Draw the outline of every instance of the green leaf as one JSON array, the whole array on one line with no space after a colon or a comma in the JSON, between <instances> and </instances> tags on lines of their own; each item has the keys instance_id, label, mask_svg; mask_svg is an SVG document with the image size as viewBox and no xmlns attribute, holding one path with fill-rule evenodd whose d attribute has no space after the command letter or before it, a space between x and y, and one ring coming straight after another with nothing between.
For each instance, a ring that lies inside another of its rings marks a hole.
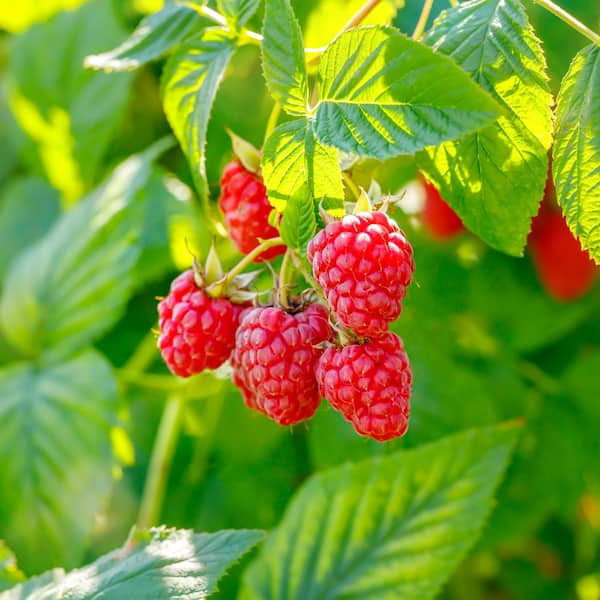
<instances>
[{"instance_id":1,"label":"green leaf","mask_svg":"<svg viewBox=\"0 0 600 600\"><path fill-rule=\"evenodd\" d=\"M205 200L208 194L205 165L205 151L207 127L213 102L218 88L236 46L236 37L227 30L220 28L209 28L204 31L198 39L191 41L178 49L170 58L165 67L162 79L162 92L164 109L168 119L189 161L199 195Z\"/></svg>"},{"instance_id":2,"label":"green leaf","mask_svg":"<svg viewBox=\"0 0 600 600\"><path fill-rule=\"evenodd\" d=\"M111 485L113 460L109 434L114 422L117 405L117 387L110 366L103 357L94 351L89 350L72 360L52 367L42 368L33 363L19 363L0 369L0 455L4 457L0 477L0 534L16 552L25 571L36 572L58 565L75 565L81 558L84 544L95 525L94 517L104 502Z\"/></svg>"},{"instance_id":3,"label":"green leaf","mask_svg":"<svg viewBox=\"0 0 600 600\"><path fill-rule=\"evenodd\" d=\"M317 222L314 201L312 195L308 192L306 184L299 189L295 195L290 198L283 213L283 217L280 227L280 234L285 244L290 248L304 254L306 253L307 245L315 234L317 229Z\"/></svg>"},{"instance_id":4,"label":"green leaf","mask_svg":"<svg viewBox=\"0 0 600 600\"><path fill-rule=\"evenodd\" d=\"M150 176L152 161L168 142L164 140L142 154L131 157L117 168L110 178L58 221L45 237L17 257L10 266L0 301L0 326L9 342L27 356L36 357L44 352L47 358L66 355L84 347L108 329L120 316L132 289L132 272L140 252L139 236L142 228L145 195L141 193Z\"/></svg>"},{"instance_id":5,"label":"green leaf","mask_svg":"<svg viewBox=\"0 0 600 600\"><path fill-rule=\"evenodd\" d=\"M225 16L229 24L235 29L240 29L253 15L256 11L260 0L217 0L218 11L224 16Z\"/></svg>"},{"instance_id":6,"label":"green leaf","mask_svg":"<svg viewBox=\"0 0 600 600\"><path fill-rule=\"evenodd\" d=\"M0 591L7 589L25 580L25 576L17 565L16 559L13 553L1 539L0 542Z\"/></svg>"},{"instance_id":7,"label":"green leaf","mask_svg":"<svg viewBox=\"0 0 600 600\"><path fill-rule=\"evenodd\" d=\"M34 591L36 600L54 600L59 597L71 600L91 600L99 598L137 598L202 600L216 591L217 582L231 565L261 540L262 532L254 530L225 530L214 533L203 533L197 534L190 530L156 529L134 532L132 540L134 546L113 552L100 558L94 563L66 574L59 581L45 582L40 578L35 588L31 585L25 594L26 583L0 595L0 600L25 600Z\"/></svg>"},{"instance_id":8,"label":"green leaf","mask_svg":"<svg viewBox=\"0 0 600 600\"><path fill-rule=\"evenodd\" d=\"M0 253L0 280L1 282L13 258L26 247L34 243L44 235L59 215L60 209L58 192L41 179L32 177L14 179L6 189L0 200Z\"/></svg>"},{"instance_id":9,"label":"green leaf","mask_svg":"<svg viewBox=\"0 0 600 600\"><path fill-rule=\"evenodd\" d=\"M160 169L154 168L142 192L144 208L142 231L140 239L141 252L136 265L133 280L137 288L142 288L148 281L152 281L177 267L171 248L171 243L193 244L197 236L200 222L198 211L192 200L192 192L184 183L172 176L166 176ZM189 267L190 258L189 251L185 249ZM185 240L176 239L183 233Z\"/></svg>"},{"instance_id":10,"label":"green leaf","mask_svg":"<svg viewBox=\"0 0 600 600\"><path fill-rule=\"evenodd\" d=\"M558 200L571 230L579 239L583 248L589 250L591 257L600 265L600 47L591 44L576 55L567 74L563 80L557 102L557 125L553 155L553 174Z\"/></svg>"},{"instance_id":11,"label":"green leaf","mask_svg":"<svg viewBox=\"0 0 600 600\"><path fill-rule=\"evenodd\" d=\"M243 600L340 598L425 600L434 596L475 540L491 507L491 499L507 463L517 432L514 427L499 426L469 431L420 448L334 469L312 477L295 497L280 524L268 537L258 558L246 573Z\"/></svg>"},{"instance_id":12,"label":"green leaf","mask_svg":"<svg viewBox=\"0 0 600 600\"><path fill-rule=\"evenodd\" d=\"M473 80L491 93L503 108L503 114L495 123L478 132L419 154L419 166L441 191L441 195L457 212L467 227L496 249L518 257L522 254L530 227L530 222L542 198L547 174L547 152L552 142L552 98L548 89L544 54L519 0L471 0L443 13L426 39L438 53L448 55L472 76Z\"/></svg>"},{"instance_id":13,"label":"green leaf","mask_svg":"<svg viewBox=\"0 0 600 600\"><path fill-rule=\"evenodd\" d=\"M128 99L132 78L130 74L109 75L85 70L83 66L84 56L118 43L126 34L114 15L111 3L103 0L95 0L74 11L61 13L48 22L31 28L27 33L14 39L10 54L9 69L14 83L10 105L21 128L37 144L37 151L51 185L62 192L65 205L73 204L95 179L105 151L120 120Z\"/></svg>"},{"instance_id":14,"label":"green leaf","mask_svg":"<svg viewBox=\"0 0 600 600\"><path fill-rule=\"evenodd\" d=\"M263 30L262 54L263 70L269 91L273 97L290 115L305 115L308 108L308 85L303 43L300 27L294 13L289 0L266 0Z\"/></svg>"},{"instance_id":15,"label":"green leaf","mask_svg":"<svg viewBox=\"0 0 600 600\"><path fill-rule=\"evenodd\" d=\"M305 183L314 199L318 201L324 200L324 207L329 208L342 207L344 194L337 150L323 146L315 139L310 120L298 119L278 126L271 134L265 143L262 162L263 175L271 204L279 211L283 211L288 200L294 196Z\"/></svg>"},{"instance_id":16,"label":"green leaf","mask_svg":"<svg viewBox=\"0 0 600 600\"><path fill-rule=\"evenodd\" d=\"M86 57L84 63L86 67L111 71L126 71L136 69L162 56L185 39L192 32L208 22L198 11L187 5L177 2L166 4L163 9L144 18L130 36L126 40L113 50L99 54L93 54Z\"/></svg>"},{"instance_id":17,"label":"green leaf","mask_svg":"<svg viewBox=\"0 0 600 600\"><path fill-rule=\"evenodd\" d=\"M355 154L382 159L399 154L410 154L429 146L464 135L490 123L498 115L498 106L481 90L449 59L436 54L426 47L408 38L391 28L368 27L348 31L335 39L322 56L318 77L320 97L315 116L315 132L320 142Z\"/></svg>"}]
</instances>

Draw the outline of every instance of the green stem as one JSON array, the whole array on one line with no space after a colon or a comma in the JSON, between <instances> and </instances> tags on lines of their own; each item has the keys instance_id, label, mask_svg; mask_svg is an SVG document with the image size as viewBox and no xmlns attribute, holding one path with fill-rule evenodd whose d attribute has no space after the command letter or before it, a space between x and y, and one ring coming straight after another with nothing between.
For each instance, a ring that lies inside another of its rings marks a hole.
<instances>
[{"instance_id":1,"label":"green stem","mask_svg":"<svg viewBox=\"0 0 600 600\"><path fill-rule=\"evenodd\" d=\"M169 397L165 406L154 445L141 503L137 524L139 528L147 528L157 525L161 515L164 498L172 461L179 435L183 403L183 399L180 394L174 394Z\"/></svg>"},{"instance_id":2,"label":"green stem","mask_svg":"<svg viewBox=\"0 0 600 600\"><path fill-rule=\"evenodd\" d=\"M414 31L412 35L412 39L418 40L421 38L425 30L433 4L433 0L424 0L423 7Z\"/></svg>"},{"instance_id":3,"label":"green stem","mask_svg":"<svg viewBox=\"0 0 600 600\"><path fill-rule=\"evenodd\" d=\"M457 7L459 4L458 0L449 0L449 3L451 7Z\"/></svg>"},{"instance_id":4,"label":"green stem","mask_svg":"<svg viewBox=\"0 0 600 600\"><path fill-rule=\"evenodd\" d=\"M278 301L283 308L288 308L288 284L290 272L290 268L292 265L292 258L293 252L289 247L285 253L281 264L279 276L279 286L278 295L279 293Z\"/></svg>"},{"instance_id":5,"label":"green stem","mask_svg":"<svg viewBox=\"0 0 600 600\"><path fill-rule=\"evenodd\" d=\"M541 6L559 18L572 28L580 33L585 37L592 41L595 45L600 46L600 36L561 7L550 0L531 0L535 3Z\"/></svg>"},{"instance_id":6,"label":"green stem","mask_svg":"<svg viewBox=\"0 0 600 600\"><path fill-rule=\"evenodd\" d=\"M126 385L132 385L141 388L157 391L172 392L182 387L181 381L171 375L163 375L148 373L123 368L115 370L120 381Z\"/></svg>"},{"instance_id":7,"label":"green stem","mask_svg":"<svg viewBox=\"0 0 600 600\"><path fill-rule=\"evenodd\" d=\"M148 332L137 347L132 355L123 367L122 371L126 371L129 373L140 373L144 372L157 356L157 348L156 335L152 332Z\"/></svg>"},{"instance_id":8,"label":"green stem","mask_svg":"<svg viewBox=\"0 0 600 600\"><path fill-rule=\"evenodd\" d=\"M230 282L246 268L253 263L256 258L265 251L273 247L280 245L284 243L281 237L275 237L263 241L253 250L248 254L234 267L230 270L224 279L212 285L217 285L226 284Z\"/></svg>"},{"instance_id":9,"label":"green stem","mask_svg":"<svg viewBox=\"0 0 600 600\"><path fill-rule=\"evenodd\" d=\"M380 2L382 0L367 0L349 20L335 37L337 37L346 31L360 24L369 14Z\"/></svg>"}]
</instances>

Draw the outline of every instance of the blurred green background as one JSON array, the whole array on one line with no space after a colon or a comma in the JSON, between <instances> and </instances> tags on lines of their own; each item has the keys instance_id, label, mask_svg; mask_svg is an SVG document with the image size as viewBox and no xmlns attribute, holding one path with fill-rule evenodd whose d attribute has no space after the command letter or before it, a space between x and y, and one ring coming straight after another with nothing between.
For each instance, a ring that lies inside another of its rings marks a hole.
<instances>
[{"instance_id":1,"label":"blurred green background","mask_svg":"<svg viewBox=\"0 0 600 600\"><path fill-rule=\"evenodd\" d=\"M422 443L465 428L519 416L527 420L524 435L481 540L443 592L445 599L600 599L600 288L579 301L565 304L551 300L539 284L528 257L519 260L498 254L468 234L446 244L436 243L421 231L418 221L397 210L394 214L414 244L417 274L396 329L404 340L415 372L411 428L403 440L383 445L357 437L350 426L325 405L310 423L287 430L249 412L225 374L203 375L185 389L188 397L162 518L167 525L208 531L243 527L272 528L295 489L313 470ZM170 133L160 103L160 62L131 74L105 74L82 69L85 55L114 48L135 27L142 15L161 7L159 0L0 0L0 287L16 256L42 238L63 212L71 210L123 160ZM19 517L0 507L0 539L6 538L26 573L35 573L64 561L69 568L82 564L121 544L135 520L156 430L171 383L153 345L151 329L156 326L156 296L166 293L171 278L191 262L187 245L203 257L213 237L192 193L189 169L180 150L173 146L158 161L140 192L145 198L141 253L122 313L115 309L111 324L93 344L108 359L118 382L118 424L111 429L119 464L113 464L114 484L107 484L92 503L92 522L82 523L65 556L50 546L40 554L26 512ZM208 133L207 172L215 199L221 170L232 155L226 126L260 147L272 104L260 72L258 48L247 46L237 53L218 95ZM528 1L528 12L546 52L552 89L555 94L572 57L587 41L548 13ZM353 0L297 0L294 4L305 31L306 46L325 44L360 3ZM382 166L383 191L396 191L417 173L411 158L401 158ZM594 29L600 25L600 3L586 0L561 0L564 7ZM402 31L411 32L421 10L421 0L407 0L393 20ZM24 357L0 336L0 372ZM241 566L221 584L220 598L234 598ZM239 258L227 239L218 238L219 250L228 266ZM435 0L432 18L448 5L444 0ZM62 502L59 484L46 492ZM251 28L260 29L260 18L254 17ZM5 432L0 418L0 449ZM16 457L1 455L2 463Z\"/></svg>"}]
</instances>

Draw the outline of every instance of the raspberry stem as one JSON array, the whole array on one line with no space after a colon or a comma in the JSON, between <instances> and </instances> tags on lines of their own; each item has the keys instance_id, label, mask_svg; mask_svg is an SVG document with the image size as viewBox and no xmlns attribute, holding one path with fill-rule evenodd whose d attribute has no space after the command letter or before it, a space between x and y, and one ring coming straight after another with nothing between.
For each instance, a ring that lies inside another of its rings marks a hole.
<instances>
[{"instance_id":1,"label":"raspberry stem","mask_svg":"<svg viewBox=\"0 0 600 600\"><path fill-rule=\"evenodd\" d=\"M206 288L206 293L211 296L218 296L228 285L237 276L247 267L252 264L257 257L270 248L280 245L284 243L281 237L269 238L271 239L264 240L227 273L224 278L214 283Z\"/></svg>"},{"instance_id":2,"label":"raspberry stem","mask_svg":"<svg viewBox=\"0 0 600 600\"><path fill-rule=\"evenodd\" d=\"M183 405L183 397L179 394L172 394L168 399L163 413L154 445L148 472L144 488L137 524L139 528L145 529L158 524L161 513L170 469L179 435Z\"/></svg>"},{"instance_id":3,"label":"raspberry stem","mask_svg":"<svg viewBox=\"0 0 600 600\"><path fill-rule=\"evenodd\" d=\"M431 10L433 4L433 0L424 0L423 6L417 23L414 31L412 35L412 39L418 40L421 38L424 32Z\"/></svg>"},{"instance_id":4,"label":"raspberry stem","mask_svg":"<svg viewBox=\"0 0 600 600\"><path fill-rule=\"evenodd\" d=\"M292 266L292 260L293 250L287 248L282 261L280 269L279 278L278 300L281 306L285 309L289 308L288 301L288 283L290 272L290 266Z\"/></svg>"}]
</instances>

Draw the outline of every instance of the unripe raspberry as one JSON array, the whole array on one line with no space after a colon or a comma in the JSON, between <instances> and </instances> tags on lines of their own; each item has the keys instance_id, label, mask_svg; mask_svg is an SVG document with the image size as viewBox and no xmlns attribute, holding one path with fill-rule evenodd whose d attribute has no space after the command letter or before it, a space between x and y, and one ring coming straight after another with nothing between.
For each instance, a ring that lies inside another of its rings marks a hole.
<instances>
[{"instance_id":1,"label":"unripe raspberry","mask_svg":"<svg viewBox=\"0 0 600 600\"><path fill-rule=\"evenodd\" d=\"M248 254L260 244L259 240L273 238L278 236L278 232L268 221L272 208L268 200L266 189L260 176L248 170L238 161L233 161L225 167L221 181L221 195L218 200L219 206L224 215L225 222L229 235L241 253ZM271 248L262 253L255 262L269 260L285 252L285 245Z\"/></svg>"},{"instance_id":2,"label":"unripe raspberry","mask_svg":"<svg viewBox=\"0 0 600 600\"><path fill-rule=\"evenodd\" d=\"M320 401L314 369L321 351L317 346L331 337L327 310L321 304L313 304L297 314L290 314L277 307L253 308L244 315L236 336L235 349L232 356L232 365L234 369L234 382L243 391L245 404L257 409L281 425L291 425L312 417L319 405Z\"/></svg>"},{"instance_id":3,"label":"unripe raspberry","mask_svg":"<svg viewBox=\"0 0 600 600\"><path fill-rule=\"evenodd\" d=\"M195 284L193 270L188 270L177 277L171 284L169 295L158 304L160 334L158 340L158 346L169 369L176 375L187 377L199 373L205 369L216 369L227 360L234 346L235 334L244 305L232 303L228 298L211 298Z\"/></svg>"},{"instance_id":4,"label":"unripe raspberry","mask_svg":"<svg viewBox=\"0 0 600 600\"><path fill-rule=\"evenodd\" d=\"M460 218L441 196L438 190L432 183L422 180L425 192L425 201L421 217L422 221L426 228L433 237L440 240L446 240L454 237L464 231L464 226Z\"/></svg>"},{"instance_id":5,"label":"unripe raspberry","mask_svg":"<svg viewBox=\"0 0 600 600\"><path fill-rule=\"evenodd\" d=\"M584 295L591 289L598 273L598 269L586 251L582 250L580 243L570 231L564 218L561 213L542 204L539 214L533 220L531 233L529 237L529 245L534 265L543 286L552 297L559 301L569 301L577 299Z\"/></svg>"},{"instance_id":6,"label":"unripe raspberry","mask_svg":"<svg viewBox=\"0 0 600 600\"><path fill-rule=\"evenodd\" d=\"M353 425L357 433L381 441L385 441L404 435L408 427L412 376L408 358L400 338L393 333L387 333L381 338L360 344L353 344L341 347L331 347L325 350L318 362L316 372L321 395Z\"/></svg>"},{"instance_id":7,"label":"unripe raspberry","mask_svg":"<svg viewBox=\"0 0 600 600\"><path fill-rule=\"evenodd\" d=\"M379 337L387 331L389 322L393 321L401 314L401 302L412 279L414 264L412 247L396 223L382 212L360 212L329 224L312 239L308 247L308 256L312 264L314 275L324 291L328 302L342 324L352 329L361 336Z\"/></svg>"}]
</instances>

